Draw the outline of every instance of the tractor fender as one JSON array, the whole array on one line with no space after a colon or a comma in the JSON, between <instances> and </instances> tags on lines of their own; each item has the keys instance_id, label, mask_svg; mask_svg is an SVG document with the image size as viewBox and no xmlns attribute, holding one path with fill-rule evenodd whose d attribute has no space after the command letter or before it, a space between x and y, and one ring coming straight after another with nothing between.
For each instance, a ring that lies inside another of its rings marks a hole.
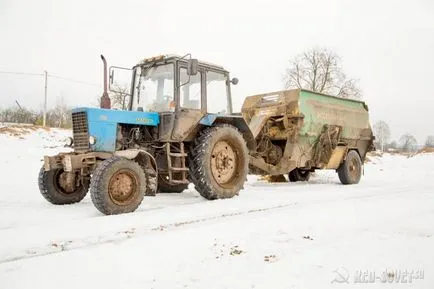
<instances>
[{"instance_id":1,"label":"tractor fender","mask_svg":"<svg viewBox=\"0 0 434 289\"><path fill-rule=\"evenodd\" d=\"M145 195L150 196L155 196L157 192L158 182L158 170L157 163L154 157L150 153L145 150L141 149L126 149L128 150L117 151L113 154L116 156L123 157L134 161L140 165L145 173L146 179L146 188Z\"/></svg>"},{"instance_id":2,"label":"tractor fender","mask_svg":"<svg viewBox=\"0 0 434 289\"><path fill-rule=\"evenodd\" d=\"M229 124L237 128L241 133L246 142L248 149L252 151L256 150L256 143L252 133L244 118L240 115L227 115L207 114L200 120L199 124L206 126L214 126L220 124Z\"/></svg>"},{"instance_id":3,"label":"tractor fender","mask_svg":"<svg viewBox=\"0 0 434 289\"><path fill-rule=\"evenodd\" d=\"M142 154L148 156L152 163L152 164L157 172L157 163L154 157L148 152L144 150L140 149L128 149L126 150L116 151L114 154L114 155L126 158L132 160L136 159L137 158ZM140 165L144 166L145 164L140 163Z\"/></svg>"}]
</instances>

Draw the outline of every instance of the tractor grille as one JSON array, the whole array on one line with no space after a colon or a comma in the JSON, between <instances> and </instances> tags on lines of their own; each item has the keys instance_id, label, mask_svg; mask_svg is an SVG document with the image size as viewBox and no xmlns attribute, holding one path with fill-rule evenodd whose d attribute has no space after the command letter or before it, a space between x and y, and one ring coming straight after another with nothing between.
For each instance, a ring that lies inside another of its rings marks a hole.
<instances>
[{"instance_id":1,"label":"tractor grille","mask_svg":"<svg viewBox=\"0 0 434 289\"><path fill-rule=\"evenodd\" d=\"M87 116L86 112L74 112L76 113L72 113L73 135L74 141L74 150L77 152L85 152L89 150L89 138L88 131Z\"/></svg>"}]
</instances>

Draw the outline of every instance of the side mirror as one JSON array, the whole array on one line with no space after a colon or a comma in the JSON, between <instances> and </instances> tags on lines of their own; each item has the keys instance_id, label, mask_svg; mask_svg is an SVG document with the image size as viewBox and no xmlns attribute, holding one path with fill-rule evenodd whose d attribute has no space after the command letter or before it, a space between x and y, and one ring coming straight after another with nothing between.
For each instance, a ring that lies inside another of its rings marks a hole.
<instances>
[{"instance_id":1,"label":"side mirror","mask_svg":"<svg viewBox=\"0 0 434 289\"><path fill-rule=\"evenodd\" d=\"M197 75L198 71L198 59L189 59L187 65L187 75L192 76Z\"/></svg>"},{"instance_id":2,"label":"side mirror","mask_svg":"<svg viewBox=\"0 0 434 289\"><path fill-rule=\"evenodd\" d=\"M120 93L124 95L130 95L131 93L132 77L132 69L114 66L109 67L109 82L108 89L112 92ZM115 73L116 70L116 75Z\"/></svg>"},{"instance_id":3,"label":"side mirror","mask_svg":"<svg viewBox=\"0 0 434 289\"><path fill-rule=\"evenodd\" d=\"M113 84L114 76L114 71L113 67L110 67L110 72L109 76L110 84Z\"/></svg>"},{"instance_id":4,"label":"side mirror","mask_svg":"<svg viewBox=\"0 0 434 289\"><path fill-rule=\"evenodd\" d=\"M235 77L233 78L232 78L231 82L233 85L237 85L239 81L239 79Z\"/></svg>"}]
</instances>

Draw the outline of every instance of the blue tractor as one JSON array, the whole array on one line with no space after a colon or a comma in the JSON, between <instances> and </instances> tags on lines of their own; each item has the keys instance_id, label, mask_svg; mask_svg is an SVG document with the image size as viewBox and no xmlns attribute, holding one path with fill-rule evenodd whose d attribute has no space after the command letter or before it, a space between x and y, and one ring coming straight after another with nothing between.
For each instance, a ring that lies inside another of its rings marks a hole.
<instances>
[{"instance_id":1,"label":"blue tractor","mask_svg":"<svg viewBox=\"0 0 434 289\"><path fill-rule=\"evenodd\" d=\"M90 189L91 201L99 211L105 214L116 214L132 212L138 208L145 195L154 195L158 192L181 193L191 181L199 193L208 200L234 197L242 189L248 170L249 156L247 152L255 146L252 133L241 115L232 113L231 86L239 81L235 78L230 79L229 72L222 67L187 57L161 56L145 59L129 70L111 66L108 74L106 60L101 56L104 63L104 89L100 108L77 108L72 111L73 136L68 143L75 151L44 157L44 164L39 173L39 186L42 196L51 203L60 205L80 202ZM116 76L119 72L128 72L132 89L125 94L123 108L112 110L108 90L115 91Z\"/></svg>"}]
</instances>

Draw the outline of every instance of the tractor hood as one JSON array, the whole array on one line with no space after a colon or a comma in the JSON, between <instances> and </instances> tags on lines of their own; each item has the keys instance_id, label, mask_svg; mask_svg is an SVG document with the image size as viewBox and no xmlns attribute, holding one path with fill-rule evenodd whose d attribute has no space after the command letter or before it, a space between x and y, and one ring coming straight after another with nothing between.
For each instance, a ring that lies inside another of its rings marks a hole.
<instances>
[{"instance_id":1,"label":"tractor hood","mask_svg":"<svg viewBox=\"0 0 434 289\"><path fill-rule=\"evenodd\" d=\"M118 110L95 108L90 108L83 107L79 108L72 109L72 113L79 112L86 112L88 117L88 121L97 122L112 123L133 124L155 126L159 125L159 114L156 112L127 111L123 110Z\"/></svg>"},{"instance_id":2,"label":"tractor hood","mask_svg":"<svg viewBox=\"0 0 434 289\"><path fill-rule=\"evenodd\" d=\"M77 108L72 110L73 133L74 141L74 148L76 152L98 151L111 152L115 151L118 124L130 124L152 126L158 126L160 119L159 114L155 112L147 112L133 111L115 110L95 108ZM89 142L89 137L93 137L93 141Z\"/></svg>"}]
</instances>

